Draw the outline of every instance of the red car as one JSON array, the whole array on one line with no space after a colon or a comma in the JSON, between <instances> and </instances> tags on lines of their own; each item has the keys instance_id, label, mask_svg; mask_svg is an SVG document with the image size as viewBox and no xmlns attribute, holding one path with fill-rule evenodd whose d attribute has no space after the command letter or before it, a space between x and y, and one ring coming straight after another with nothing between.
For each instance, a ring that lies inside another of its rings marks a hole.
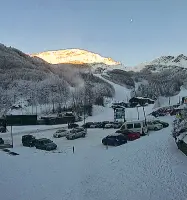
<instances>
[{"instance_id":1,"label":"red car","mask_svg":"<svg viewBox=\"0 0 187 200\"><path fill-rule=\"evenodd\" d=\"M117 130L116 133L120 133L126 135L127 135L127 139L130 141L135 140L139 138L140 138L140 133L139 132L135 132L130 130Z\"/></svg>"}]
</instances>

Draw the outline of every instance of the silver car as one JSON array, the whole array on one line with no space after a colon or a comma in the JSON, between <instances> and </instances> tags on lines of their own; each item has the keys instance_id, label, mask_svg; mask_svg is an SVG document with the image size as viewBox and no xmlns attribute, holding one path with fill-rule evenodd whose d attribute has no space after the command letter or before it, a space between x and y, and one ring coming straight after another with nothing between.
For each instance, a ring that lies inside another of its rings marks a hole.
<instances>
[{"instance_id":1,"label":"silver car","mask_svg":"<svg viewBox=\"0 0 187 200\"><path fill-rule=\"evenodd\" d=\"M86 136L86 132L84 128L80 127L81 128L76 128L72 129L66 137L68 140L71 140L79 138L84 137Z\"/></svg>"},{"instance_id":2,"label":"silver car","mask_svg":"<svg viewBox=\"0 0 187 200\"><path fill-rule=\"evenodd\" d=\"M157 122L153 121L151 121L147 122L148 131L149 130L153 130L157 131L162 129L163 127L163 125Z\"/></svg>"},{"instance_id":3,"label":"silver car","mask_svg":"<svg viewBox=\"0 0 187 200\"><path fill-rule=\"evenodd\" d=\"M56 138L64 137L68 135L69 131L65 129L60 129L56 131L57 132L53 134L53 137Z\"/></svg>"}]
</instances>

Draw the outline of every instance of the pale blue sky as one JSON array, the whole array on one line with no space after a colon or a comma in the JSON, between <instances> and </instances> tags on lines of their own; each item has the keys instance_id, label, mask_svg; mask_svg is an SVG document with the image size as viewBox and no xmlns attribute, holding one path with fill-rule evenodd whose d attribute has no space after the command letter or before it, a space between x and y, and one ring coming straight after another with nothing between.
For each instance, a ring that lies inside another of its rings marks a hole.
<instances>
[{"instance_id":1,"label":"pale blue sky","mask_svg":"<svg viewBox=\"0 0 187 200\"><path fill-rule=\"evenodd\" d=\"M135 65L145 61L149 61L162 55L176 55L182 53L187 55L187 0L29 0L0 0L0 43L18 48L26 53L33 53L48 50L53 50L71 48L77 48L86 49L90 51L96 52L104 56L110 57L129 66ZM131 17L134 21L131 23Z\"/></svg>"}]
</instances>

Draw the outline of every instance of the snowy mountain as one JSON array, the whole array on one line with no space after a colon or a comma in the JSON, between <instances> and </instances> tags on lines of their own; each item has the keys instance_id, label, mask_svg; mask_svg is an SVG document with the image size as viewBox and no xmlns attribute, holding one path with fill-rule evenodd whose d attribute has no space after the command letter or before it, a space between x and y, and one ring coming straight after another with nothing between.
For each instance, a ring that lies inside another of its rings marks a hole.
<instances>
[{"instance_id":1,"label":"snowy mountain","mask_svg":"<svg viewBox=\"0 0 187 200\"><path fill-rule=\"evenodd\" d=\"M187 68L187 57L182 54L181 54L177 56L163 56L154 60L151 63L150 61L150 65L160 65L175 66L183 67Z\"/></svg>"},{"instance_id":2,"label":"snowy mountain","mask_svg":"<svg viewBox=\"0 0 187 200\"><path fill-rule=\"evenodd\" d=\"M31 57L38 57L44 60L49 63L54 64L66 63L79 64L98 63L103 63L107 65L119 65L120 63L115 61L111 58L109 58L103 57L98 54L84 50L80 49L67 49L65 50L49 51L33 54L32 53Z\"/></svg>"},{"instance_id":3,"label":"snowy mountain","mask_svg":"<svg viewBox=\"0 0 187 200\"><path fill-rule=\"evenodd\" d=\"M131 67L126 70L131 70L136 72L140 71L144 69L148 69L152 71L153 72L159 72L163 71L167 69L175 69L179 67L183 69L187 69L187 56L181 54L177 56L162 56L153 60L154 61L143 63L134 67Z\"/></svg>"}]
</instances>

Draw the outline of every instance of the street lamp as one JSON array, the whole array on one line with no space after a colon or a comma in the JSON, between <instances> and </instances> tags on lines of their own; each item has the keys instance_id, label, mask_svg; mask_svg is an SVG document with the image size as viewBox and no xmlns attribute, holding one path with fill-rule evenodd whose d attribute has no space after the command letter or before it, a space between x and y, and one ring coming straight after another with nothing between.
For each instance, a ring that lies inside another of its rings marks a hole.
<instances>
[{"instance_id":1,"label":"street lamp","mask_svg":"<svg viewBox=\"0 0 187 200\"><path fill-rule=\"evenodd\" d=\"M137 115L139 121L139 112L138 105L136 106L137 110L137 114L138 116Z\"/></svg>"},{"instance_id":2,"label":"street lamp","mask_svg":"<svg viewBox=\"0 0 187 200\"><path fill-rule=\"evenodd\" d=\"M145 112L144 106L142 107L143 109L145 121L145 125L147 125Z\"/></svg>"}]
</instances>

